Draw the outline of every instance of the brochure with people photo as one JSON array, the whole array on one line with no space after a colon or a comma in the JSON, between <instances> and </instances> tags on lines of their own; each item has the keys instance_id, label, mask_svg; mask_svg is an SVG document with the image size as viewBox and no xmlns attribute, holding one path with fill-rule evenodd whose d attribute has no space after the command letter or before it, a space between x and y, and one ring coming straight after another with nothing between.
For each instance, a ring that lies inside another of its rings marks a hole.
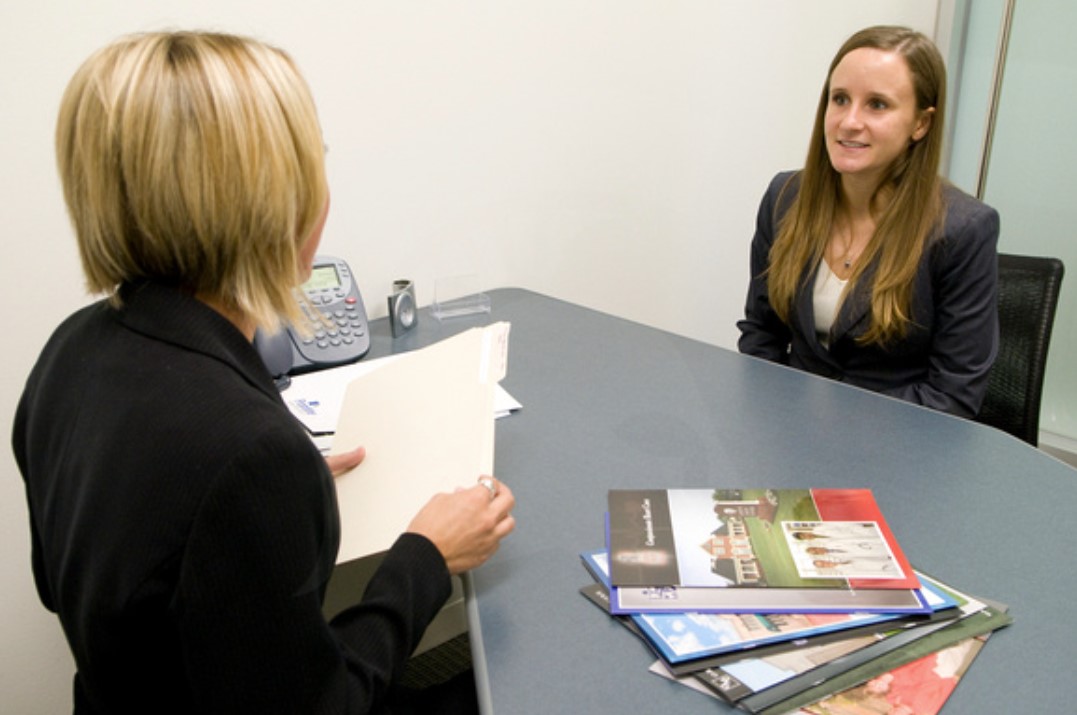
<instances>
[{"instance_id":1,"label":"brochure with people photo","mask_svg":"<svg viewBox=\"0 0 1077 715\"><path fill-rule=\"evenodd\" d=\"M778 588L851 590L916 589L921 585L869 489L693 489L609 490L608 546L612 584L617 587Z\"/></svg>"}]
</instances>

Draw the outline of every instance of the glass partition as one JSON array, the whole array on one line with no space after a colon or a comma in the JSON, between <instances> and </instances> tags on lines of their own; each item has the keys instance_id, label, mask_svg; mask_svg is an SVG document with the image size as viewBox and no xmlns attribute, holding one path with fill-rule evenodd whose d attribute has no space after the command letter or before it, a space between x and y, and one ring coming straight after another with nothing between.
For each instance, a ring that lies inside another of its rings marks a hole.
<instances>
[{"instance_id":1,"label":"glass partition","mask_svg":"<svg viewBox=\"0 0 1077 715\"><path fill-rule=\"evenodd\" d=\"M1003 252L1057 257L1063 261L1069 274L1064 280L1050 348L1041 413L1041 444L1077 453L1077 330L1077 149L1077 46L1072 41L1072 28L1077 27L1077 3L1060 0L1009 3L1012 16L1007 36L1002 30L1008 2L968 2L965 24L955 23L961 49L949 169L950 179L967 191L974 194L983 168L983 199L1000 212L1002 225L999 249ZM1000 37L1006 38L1005 59L989 153L983 158L996 48Z\"/></svg>"}]
</instances>

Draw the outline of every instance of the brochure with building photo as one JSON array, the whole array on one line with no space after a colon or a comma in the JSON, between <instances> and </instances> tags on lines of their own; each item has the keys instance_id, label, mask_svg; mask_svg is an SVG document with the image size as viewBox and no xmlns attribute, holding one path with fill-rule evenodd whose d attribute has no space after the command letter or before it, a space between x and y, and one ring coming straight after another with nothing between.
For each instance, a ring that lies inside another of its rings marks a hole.
<instances>
[{"instance_id":1,"label":"brochure with building photo","mask_svg":"<svg viewBox=\"0 0 1077 715\"><path fill-rule=\"evenodd\" d=\"M608 546L612 584L616 587L775 588L850 590L915 589L921 586L869 489L667 489L659 490L609 490Z\"/></svg>"}]
</instances>

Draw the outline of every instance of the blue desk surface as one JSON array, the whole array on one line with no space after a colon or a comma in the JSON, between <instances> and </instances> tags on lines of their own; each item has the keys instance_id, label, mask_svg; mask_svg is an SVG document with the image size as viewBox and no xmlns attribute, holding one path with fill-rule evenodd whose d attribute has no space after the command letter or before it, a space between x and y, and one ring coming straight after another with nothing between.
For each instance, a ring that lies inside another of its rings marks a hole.
<instances>
[{"instance_id":1,"label":"blue desk surface","mask_svg":"<svg viewBox=\"0 0 1077 715\"><path fill-rule=\"evenodd\" d=\"M871 488L914 566L962 590L1009 604L1016 623L993 637L946 705L947 715L1013 712L1071 713L1077 700L1077 679L1068 672L1077 660L1077 621L1067 607L1077 588L1077 571L1070 562L1075 547L1072 511L1077 508L1077 471L999 431L522 290L492 290L492 314L438 323L424 310L418 331L394 342L376 320L371 356L420 347L472 325L501 320L512 322L508 374L503 384L524 408L497 423L496 475L511 486L517 498L517 529L488 564L470 575L469 615L483 710L500 714L663 711L685 713L736 712L722 703L646 672L653 658L645 646L577 593L590 580L577 554L604 545L603 516L609 488L752 486Z\"/></svg>"}]
</instances>

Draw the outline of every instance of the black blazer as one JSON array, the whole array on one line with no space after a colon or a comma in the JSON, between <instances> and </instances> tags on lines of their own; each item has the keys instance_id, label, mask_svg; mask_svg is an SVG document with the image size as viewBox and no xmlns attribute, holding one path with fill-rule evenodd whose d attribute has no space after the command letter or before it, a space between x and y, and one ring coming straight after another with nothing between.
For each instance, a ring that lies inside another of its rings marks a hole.
<instances>
[{"instance_id":1,"label":"black blazer","mask_svg":"<svg viewBox=\"0 0 1077 715\"><path fill-rule=\"evenodd\" d=\"M741 333L739 351L964 417L977 414L986 390L988 372L996 356L998 340L997 301L997 243L1000 218L995 210L949 185L944 188L945 220L941 237L928 245L916 274L912 308L912 321L904 341L887 347L857 345L855 339L867 330L869 319L871 266L858 283L857 290L843 303L832 329L827 348L815 334L812 289L817 266L806 267L803 283L794 304L790 324L783 323L770 307L765 273L779 222L796 195L800 173L789 172L776 175L765 193L758 212L756 232L751 246L751 274L744 319L737 323Z\"/></svg>"},{"instance_id":2,"label":"black blazer","mask_svg":"<svg viewBox=\"0 0 1077 715\"><path fill-rule=\"evenodd\" d=\"M448 570L434 545L419 535L403 535L388 553L359 605L327 623L320 608L336 555L340 534L334 487L323 458L288 411L254 348L227 320L192 297L158 284L124 288L122 310L101 302L76 313L55 331L28 380L15 420L12 446L25 481L31 521L34 575L42 602L59 616L76 661L75 709L79 713L365 713L377 710L423 632L451 591Z\"/></svg>"}]
</instances>

